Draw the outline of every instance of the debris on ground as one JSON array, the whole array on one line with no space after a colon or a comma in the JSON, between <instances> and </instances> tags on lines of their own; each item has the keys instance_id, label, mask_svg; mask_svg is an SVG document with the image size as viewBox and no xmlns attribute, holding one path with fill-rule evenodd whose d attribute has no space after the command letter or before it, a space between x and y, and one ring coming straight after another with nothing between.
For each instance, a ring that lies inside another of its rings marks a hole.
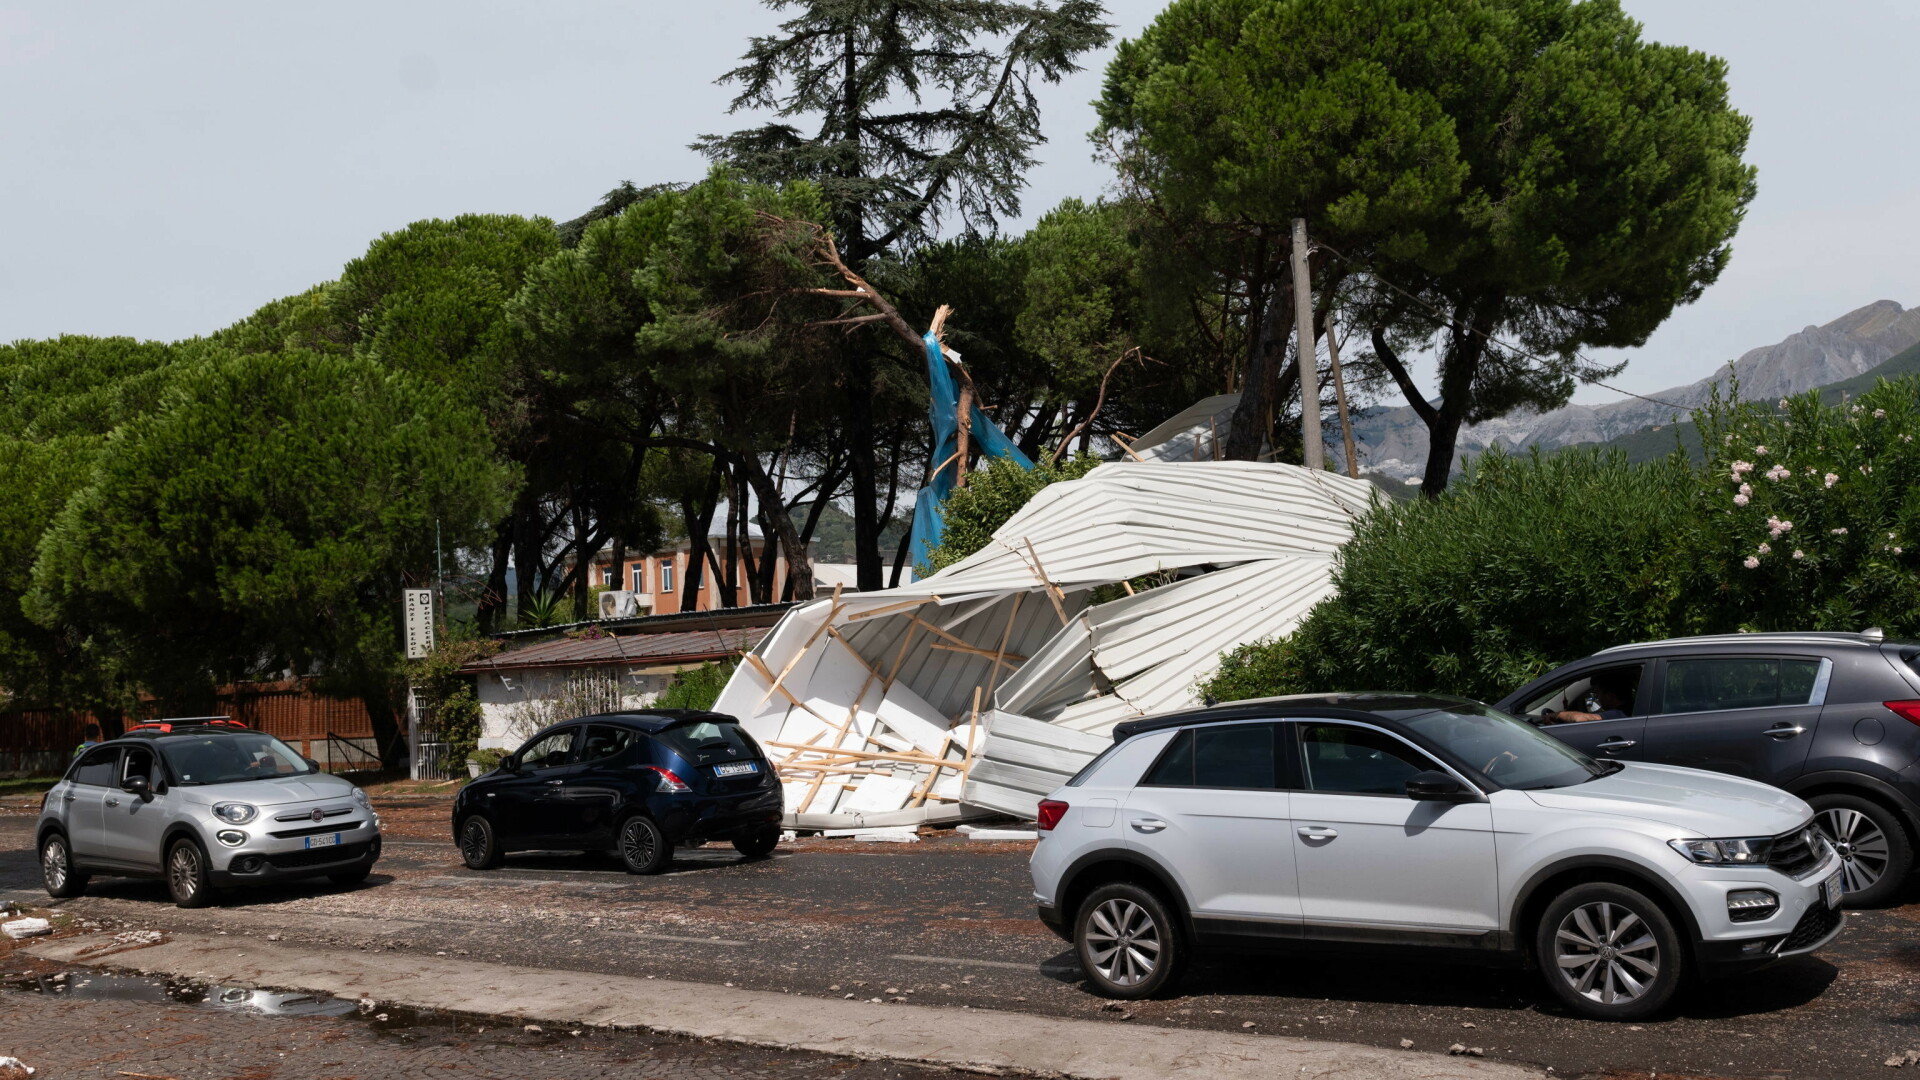
<instances>
[{"instance_id":1,"label":"debris on ground","mask_svg":"<svg viewBox=\"0 0 1920 1080\"><path fill-rule=\"evenodd\" d=\"M983 841L1017 841L1037 839L1037 831L1029 829L979 827L962 824L956 831L967 836L970 840Z\"/></svg>"},{"instance_id":2,"label":"debris on ground","mask_svg":"<svg viewBox=\"0 0 1920 1080\"><path fill-rule=\"evenodd\" d=\"M115 945L148 945L160 942L164 936L159 930L131 930L116 934L112 940Z\"/></svg>"},{"instance_id":3,"label":"debris on ground","mask_svg":"<svg viewBox=\"0 0 1920 1080\"><path fill-rule=\"evenodd\" d=\"M0 923L0 933L4 933L10 939L17 940L50 934L52 927L48 919L29 917L7 922Z\"/></svg>"},{"instance_id":4,"label":"debris on ground","mask_svg":"<svg viewBox=\"0 0 1920 1080\"><path fill-rule=\"evenodd\" d=\"M911 826L832 830L824 831L823 836L830 839L837 838L845 838L865 842L915 843L921 841L916 828Z\"/></svg>"},{"instance_id":5,"label":"debris on ground","mask_svg":"<svg viewBox=\"0 0 1920 1080\"><path fill-rule=\"evenodd\" d=\"M9 1056L0 1056L0 1080L23 1080L34 1075L37 1070L26 1065L17 1058Z\"/></svg>"}]
</instances>

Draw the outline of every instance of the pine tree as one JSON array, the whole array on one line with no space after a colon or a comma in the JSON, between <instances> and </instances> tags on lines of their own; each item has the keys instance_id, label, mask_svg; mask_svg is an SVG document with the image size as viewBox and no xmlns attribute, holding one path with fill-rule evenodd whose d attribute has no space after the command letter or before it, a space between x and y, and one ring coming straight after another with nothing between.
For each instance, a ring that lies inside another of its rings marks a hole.
<instances>
[{"instance_id":1,"label":"pine tree","mask_svg":"<svg viewBox=\"0 0 1920 1080\"><path fill-rule=\"evenodd\" d=\"M1055 82L1078 68L1078 58L1110 38L1096 0L765 0L772 10L802 9L773 35L753 38L743 63L720 80L741 87L732 109L770 109L775 122L698 141L694 147L754 179L773 183L806 178L817 183L829 207L836 240L850 265L859 268L882 253L897 253L927 240L950 214L966 228L988 232L1019 209L1018 196L1041 136L1034 81ZM882 584L875 456L875 345L856 337L848 343L843 386L850 445L859 589L878 590Z\"/></svg>"}]
</instances>

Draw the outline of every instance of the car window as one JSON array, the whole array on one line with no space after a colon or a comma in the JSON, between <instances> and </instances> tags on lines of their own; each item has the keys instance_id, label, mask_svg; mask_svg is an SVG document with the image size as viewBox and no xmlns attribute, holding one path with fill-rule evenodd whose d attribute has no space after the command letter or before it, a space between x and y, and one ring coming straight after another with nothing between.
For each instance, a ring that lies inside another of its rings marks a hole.
<instances>
[{"instance_id":1,"label":"car window","mask_svg":"<svg viewBox=\"0 0 1920 1080\"><path fill-rule=\"evenodd\" d=\"M1821 665L1818 659L1747 657L1670 660L1666 667L1662 713L1669 714L1810 704Z\"/></svg>"},{"instance_id":2,"label":"car window","mask_svg":"<svg viewBox=\"0 0 1920 1080\"><path fill-rule=\"evenodd\" d=\"M638 739L638 735L633 729L610 725L594 725L588 728L579 760L583 762L592 762L618 757L631 748Z\"/></svg>"},{"instance_id":3,"label":"car window","mask_svg":"<svg viewBox=\"0 0 1920 1080\"><path fill-rule=\"evenodd\" d=\"M1571 678L1557 682L1520 704L1518 711L1522 716L1541 719L1550 723L1569 722L1581 719L1617 719L1634 715L1644 668L1644 662L1588 669Z\"/></svg>"},{"instance_id":4,"label":"car window","mask_svg":"<svg viewBox=\"0 0 1920 1080\"><path fill-rule=\"evenodd\" d=\"M159 747L181 784L192 785L232 783L308 774L315 771L295 750L277 738L260 732L222 733L168 737Z\"/></svg>"},{"instance_id":5,"label":"car window","mask_svg":"<svg viewBox=\"0 0 1920 1080\"><path fill-rule=\"evenodd\" d=\"M568 763L575 738L580 729L576 727L568 727L550 733L531 742L520 751L517 758L523 768L540 769L558 767Z\"/></svg>"},{"instance_id":6,"label":"car window","mask_svg":"<svg viewBox=\"0 0 1920 1080\"><path fill-rule=\"evenodd\" d=\"M1310 723L1301 725L1302 775L1307 790L1330 793L1405 796L1405 782L1419 772L1438 769L1438 764L1390 735L1371 729L1347 725Z\"/></svg>"},{"instance_id":7,"label":"car window","mask_svg":"<svg viewBox=\"0 0 1920 1080\"><path fill-rule=\"evenodd\" d=\"M672 751L696 765L705 765L719 762L754 759L759 756L756 746L736 723L701 721L672 726L657 733L656 737Z\"/></svg>"},{"instance_id":8,"label":"car window","mask_svg":"<svg viewBox=\"0 0 1920 1080\"><path fill-rule=\"evenodd\" d=\"M130 747L127 751L121 763L119 774L119 782L123 787L126 780L133 777L145 777L152 786L157 787L161 779L156 764L156 758L151 748L141 747Z\"/></svg>"},{"instance_id":9,"label":"car window","mask_svg":"<svg viewBox=\"0 0 1920 1080\"><path fill-rule=\"evenodd\" d=\"M1179 733L1141 783L1145 785L1242 789L1272 789L1277 788L1274 747L1274 724L1237 724L1192 728Z\"/></svg>"},{"instance_id":10,"label":"car window","mask_svg":"<svg viewBox=\"0 0 1920 1080\"><path fill-rule=\"evenodd\" d=\"M1570 786L1588 781L1601 774L1594 763L1578 751L1537 728L1496 709L1473 703L1462 702L1401 720L1410 731L1505 787L1529 790Z\"/></svg>"},{"instance_id":11,"label":"car window","mask_svg":"<svg viewBox=\"0 0 1920 1080\"><path fill-rule=\"evenodd\" d=\"M104 787L112 785L119 754L119 747L103 747L92 750L83 757L76 768L72 778L73 783Z\"/></svg>"}]
</instances>

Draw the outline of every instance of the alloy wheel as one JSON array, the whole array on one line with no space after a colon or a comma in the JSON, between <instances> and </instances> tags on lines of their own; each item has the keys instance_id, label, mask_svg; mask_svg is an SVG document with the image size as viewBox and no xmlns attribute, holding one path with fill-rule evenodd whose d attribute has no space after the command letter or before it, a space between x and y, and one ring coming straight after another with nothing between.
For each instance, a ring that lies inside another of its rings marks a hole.
<instances>
[{"instance_id":1,"label":"alloy wheel","mask_svg":"<svg viewBox=\"0 0 1920 1080\"><path fill-rule=\"evenodd\" d=\"M463 827L461 839L461 851L466 862L470 865L478 865L484 860L488 852L489 840L488 830L485 822L478 818L471 818Z\"/></svg>"},{"instance_id":2,"label":"alloy wheel","mask_svg":"<svg viewBox=\"0 0 1920 1080\"><path fill-rule=\"evenodd\" d=\"M1602 1005L1624 1005L1646 995L1660 975L1660 948L1647 922L1625 906L1604 901L1585 904L1570 911L1557 928L1555 939L1556 964L1561 975L1577 994Z\"/></svg>"},{"instance_id":3,"label":"alloy wheel","mask_svg":"<svg viewBox=\"0 0 1920 1080\"><path fill-rule=\"evenodd\" d=\"M656 856L657 849L655 833L642 818L633 818L622 829L620 840L621 852L628 865L637 867L650 865Z\"/></svg>"},{"instance_id":4,"label":"alloy wheel","mask_svg":"<svg viewBox=\"0 0 1920 1080\"><path fill-rule=\"evenodd\" d=\"M1137 985L1151 976L1159 962L1162 947L1160 927L1142 906L1128 899L1116 897L1099 905L1090 916L1086 931L1089 957L1098 974L1105 980L1122 987Z\"/></svg>"},{"instance_id":5,"label":"alloy wheel","mask_svg":"<svg viewBox=\"0 0 1920 1080\"><path fill-rule=\"evenodd\" d=\"M51 890L57 891L65 885L69 872L67 852L63 840L56 836L48 839L42 851L42 866L46 885Z\"/></svg>"},{"instance_id":6,"label":"alloy wheel","mask_svg":"<svg viewBox=\"0 0 1920 1080\"><path fill-rule=\"evenodd\" d=\"M169 879L176 896L183 899L193 899L200 887L200 855L191 843L181 843L176 845L169 859Z\"/></svg>"},{"instance_id":7,"label":"alloy wheel","mask_svg":"<svg viewBox=\"0 0 1920 1080\"><path fill-rule=\"evenodd\" d=\"M1890 861L1891 853L1887 836L1869 817L1855 810L1844 807L1834 807L1823 811L1816 817L1817 824L1842 858L1843 889L1848 893L1858 893L1872 888L1883 876Z\"/></svg>"}]
</instances>

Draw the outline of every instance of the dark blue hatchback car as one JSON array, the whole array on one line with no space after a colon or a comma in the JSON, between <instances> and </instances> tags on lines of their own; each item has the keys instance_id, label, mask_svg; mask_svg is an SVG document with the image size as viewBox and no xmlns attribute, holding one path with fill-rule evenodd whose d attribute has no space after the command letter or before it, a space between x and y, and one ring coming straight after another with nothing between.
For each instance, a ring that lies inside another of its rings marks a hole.
<instances>
[{"instance_id":1,"label":"dark blue hatchback car","mask_svg":"<svg viewBox=\"0 0 1920 1080\"><path fill-rule=\"evenodd\" d=\"M652 874L667 868L675 847L725 839L747 857L765 857L777 846L783 809L783 792L764 753L733 716L699 711L663 710L584 716L540 730L494 771L467 784L456 798L451 822L466 866L477 870L498 866L506 852L516 850L615 851L631 873Z\"/></svg>"}]
</instances>

